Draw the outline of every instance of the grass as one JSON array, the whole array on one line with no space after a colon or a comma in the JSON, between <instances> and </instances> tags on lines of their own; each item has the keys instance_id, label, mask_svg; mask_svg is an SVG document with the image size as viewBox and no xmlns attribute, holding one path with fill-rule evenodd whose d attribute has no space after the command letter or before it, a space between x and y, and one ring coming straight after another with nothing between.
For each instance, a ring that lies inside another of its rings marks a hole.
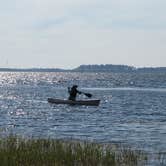
<instances>
[{"instance_id":1,"label":"grass","mask_svg":"<svg viewBox=\"0 0 166 166\"><path fill-rule=\"evenodd\" d=\"M121 148L120 150L116 150L113 146L109 145L110 146L93 143L84 142L76 141L67 141L52 139L25 139L14 136L8 136L10 137L0 139L0 161L1 165L6 166L137 166L142 162L146 161L146 155L139 151L134 151L130 149Z\"/></svg>"}]
</instances>

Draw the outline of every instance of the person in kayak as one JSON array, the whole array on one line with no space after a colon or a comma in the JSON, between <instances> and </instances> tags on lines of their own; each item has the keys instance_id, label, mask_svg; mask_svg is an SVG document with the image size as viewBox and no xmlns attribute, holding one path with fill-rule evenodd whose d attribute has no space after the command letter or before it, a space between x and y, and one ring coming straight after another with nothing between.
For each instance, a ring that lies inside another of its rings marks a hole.
<instances>
[{"instance_id":1,"label":"person in kayak","mask_svg":"<svg viewBox=\"0 0 166 166\"><path fill-rule=\"evenodd\" d=\"M73 85L72 88L68 87L69 98L68 99L73 101L77 100L76 99L77 94L81 94L83 92L78 91L77 88L78 86L77 85Z\"/></svg>"}]
</instances>

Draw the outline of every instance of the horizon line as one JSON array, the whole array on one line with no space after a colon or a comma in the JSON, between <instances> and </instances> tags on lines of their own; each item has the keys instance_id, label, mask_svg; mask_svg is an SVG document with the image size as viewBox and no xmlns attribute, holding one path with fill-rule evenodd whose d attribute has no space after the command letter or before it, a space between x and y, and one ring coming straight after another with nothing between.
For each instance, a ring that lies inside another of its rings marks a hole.
<instances>
[{"instance_id":1,"label":"horizon line","mask_svg":"<svg viewBox=\"0 0 166 166\"><path fill-rule=\"evenodd\" d=\"M73 70L78 68L82 66L103 66L101 65L105 66L108 65L117 66L121 66L132 67L136 69L149 68L154 68L152 69L157 68L166 68L166 66L142 66L138 67L137 65L137 67L133 65L119 64L82 64L80 65L76 67L75 67L68 69L70 68L56 67L24 67L26 68L20 67L0 67L0 70L4 69L15 70L35 70L35 69L39 70L37 69L42 70L47 69L52 70L50 69L57 70Z\"/></svg>"}]
</instances>

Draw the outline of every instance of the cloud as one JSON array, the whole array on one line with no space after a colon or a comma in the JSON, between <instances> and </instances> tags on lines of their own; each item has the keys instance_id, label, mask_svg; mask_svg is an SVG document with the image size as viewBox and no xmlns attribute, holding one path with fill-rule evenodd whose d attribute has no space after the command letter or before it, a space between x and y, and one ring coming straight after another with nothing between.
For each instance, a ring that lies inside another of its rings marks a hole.
<instances>
[{"instance_id":1,"label":"cloud","mask_svg":"<svg viewBox=\"0 0 166 166\"><path fill-rule=\"evenodd\" d=\"M60 67L68 66L73 67L83 63L110 63L121 64L148 65L150 64L159 66L161 63L162 67L166 61L164 55L166 51L165 47L166 41L166 24L165 11L166 1L162 0L144 0L105 0L101 1L97 0L63 0L59 1L55 0L11 0L13 1L6 0L4 1L0 0L0 50L1 66L5 65L6 58L10 66L25 67L43 66ZM159 62L158 56L164 60Z\"/></svg>"},{"instance_id":2,"label":"cloud","mask_svg":"<svg viewBox=\"0 0 166 166\"><path fill-rule=\"evenodd\" d=\"M64 0L59 1L55 0L15 0L11 1L7 0L4 3L2 0L0 1L1 7L0 7L2 15L0 19L3 22L7 21L10 26L10 24L19 28L49 28L49 26L60 25L65 26L65 23L72 22L80 23L87 25L96 26L100 28L106 27L107 28L141 28L165 28L166 24L165 11L166 1L162 0L145 0L147 1L141 0L103 0L105 1L93 0L90 1L86 0L70 0L72 1Z\"/></svg>"}]
</instances>

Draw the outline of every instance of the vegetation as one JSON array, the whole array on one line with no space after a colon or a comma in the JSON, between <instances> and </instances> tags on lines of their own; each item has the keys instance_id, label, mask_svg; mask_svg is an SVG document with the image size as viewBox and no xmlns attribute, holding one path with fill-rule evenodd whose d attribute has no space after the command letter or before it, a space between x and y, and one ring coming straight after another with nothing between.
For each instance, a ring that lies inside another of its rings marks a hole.
<instances>
[{"instance_id":1,"label":"vegetation","mask_svg":"<svg viewBox=\"0 0 166 166\"><path fill-rule=\"evenodd\" d=\"M74 70L74 71L83 72L107 72L124 73L165 73L166 71L166 67L149 67L137 68L133 66L122 65L118 65L106 64L105 65L101 64L102 65L82 65L78 67L75 69Z\"/></svg>"},{"instance_id":2,"label":"vegetation","mask_svg":"<svg viewBox=\"0 0 166 166\"><path fill-rule=\"evenodd\" d=\"M138 165L141 161L146 161L146 155L139 151L135 151L128 149L124 149L118 150L113 146L104 145L93 143L82 142L76 141L68 141L48 139L27 139L19 138L14 136L10 136L6 138L1 138L0 143L0 161L1 165L6 166L64 166L120 166L118 165L127 166L134 166Z\"/></svg>"}]
</instances>

